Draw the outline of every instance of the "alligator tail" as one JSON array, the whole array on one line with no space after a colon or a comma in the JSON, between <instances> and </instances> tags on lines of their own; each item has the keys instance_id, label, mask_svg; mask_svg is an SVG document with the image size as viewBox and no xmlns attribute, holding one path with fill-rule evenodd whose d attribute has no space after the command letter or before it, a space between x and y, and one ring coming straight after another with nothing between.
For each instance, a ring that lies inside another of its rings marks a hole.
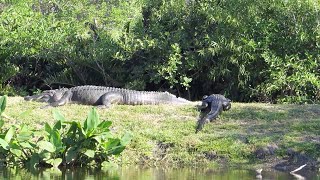
<instances>
[{"instance_id":1,"label":"alligator tail","mask_svg":"<svg viewBox=\"0 0 320 180\"><path fill-rule=\"evenodd\" d=\"M197 123L196 132L194 133L197 133L202 130L206 122L207 123L209 120L206 118L200 118Z\"/></svg>"}]
</instances>

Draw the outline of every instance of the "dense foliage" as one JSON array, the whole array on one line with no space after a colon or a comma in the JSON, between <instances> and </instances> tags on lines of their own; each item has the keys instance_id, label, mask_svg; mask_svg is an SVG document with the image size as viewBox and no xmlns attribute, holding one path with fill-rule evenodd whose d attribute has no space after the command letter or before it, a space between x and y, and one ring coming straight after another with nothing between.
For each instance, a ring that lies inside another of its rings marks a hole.
<instances>
[{"instance_id":1,"label":"dense foliage","mask_svg":"<svg viewBox=\"0 0 320 180\"><path fill-rule=\"evenodd\" d=\"M1 116L6 106L6 96L0 97L0 159L3 165L13 165L11 166L23 165L28 167L45 166L51 166L55 167L62 166L84 166L88 165L105 166L110 166L111 162L109 160L110 156L119 154L124 150L126 145L131 141L131 135L127 133L120 139L114 137L110 131L111 121L104 121L100 122L98 114L94 108L89 112L88 116L82 125L80 122L74 121L66 121L64 117L57 111L53 111L54 118L58 121L51 127L47 122L45 125L44 130L36 130L24 124L20 125L13 125L7 129L3 128L4 122Z\"/></svg>"},{"instance_id":2,"label":"dense foliage","mask_svg":"<svg viewBox=\"0 0 320 180\"><path fill-rule=\"evenodd\" d=\"M249 0L154 0L85 0L71 1L61 0L49 1L23 0L13 0L0 3L0 79L3 91L9 91L7 85L28 89L89 84L122 87L141 90L170 90L178 95L198 100L203 94L221 93L237 101L297 102L320 102L320 28L319 1L313 0L306 1L294 0L263 0L259 1Z\"/></svg>"}]
</instances>

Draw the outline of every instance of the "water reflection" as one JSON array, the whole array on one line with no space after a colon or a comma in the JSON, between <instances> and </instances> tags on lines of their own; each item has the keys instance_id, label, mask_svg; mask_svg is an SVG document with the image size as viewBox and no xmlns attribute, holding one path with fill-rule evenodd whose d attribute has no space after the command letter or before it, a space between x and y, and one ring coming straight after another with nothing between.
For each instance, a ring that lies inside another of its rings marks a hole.
<instances>
[{"instance_id":1,"label":"water reflection","mask_svg":"<svg viewBox=\"0 0 320 180\"><path fill-rule=\"evenodd\" d=\"M122 180L133 180L137 179L142 180L191 180L206 180L210 179L219 180L233 180L244 179L242 180L251 179L277 179L281 180L290 179L299 179L296 177L289 173L272 170L264 170L260 175L254 170L225 169L221 170L212 169L188 168L152 168L130 167L121 168L110 170L87 168L63 169L63 170L51 168L52 169L43 169L31 170L16 168L4 168L0 169L0 179L25 179L30 180L34 179L55 180L64 179L71 180L75 179L80 180L94 180L99 179ZM306 179L320 179L320 175L315 172L309 172L306 174L299 175Z\"/></svg>"}]
</instances>

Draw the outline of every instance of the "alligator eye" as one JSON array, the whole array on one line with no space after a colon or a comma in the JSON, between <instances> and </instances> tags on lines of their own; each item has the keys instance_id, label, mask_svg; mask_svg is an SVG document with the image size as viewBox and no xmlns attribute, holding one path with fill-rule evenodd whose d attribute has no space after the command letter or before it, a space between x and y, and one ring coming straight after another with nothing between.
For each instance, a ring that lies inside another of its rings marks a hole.
<instances>
[{"instance_id":1,"label":"alligator eye","mask_svg":"<svg viewBox=\"0 0 320 180\"><path fill-rule=\"evenodd\" d=\"M231 109L231 103L227 103L229 104L223 106L223 110L226 111L230 109Z\"/></svg>"},{"instance_id":2,"label":"alligator eye","mask_svg":"<svg viewBox=\"0 0 320 180\"><path fill-rule=\"evenodd\" d=\"M202 99L203 100L207 99L209 97L206 95L204 95Z\"/></svg>"}]
</instances>

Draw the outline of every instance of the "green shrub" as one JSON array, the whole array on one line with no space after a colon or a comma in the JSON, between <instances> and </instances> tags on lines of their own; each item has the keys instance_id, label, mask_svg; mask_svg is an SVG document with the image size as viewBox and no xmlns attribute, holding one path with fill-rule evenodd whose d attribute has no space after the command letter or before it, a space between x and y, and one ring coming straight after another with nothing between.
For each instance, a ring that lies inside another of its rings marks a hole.
<instances>
[{"instance_id":1,"label":"green shrub","mask_svg":"<svg viewBox=\"0 0 320 180\"><path fill-rule=\"evenodd\" d=\"M47 122L45 125L44 131L35 130L25 125L13 125L7 130L3 130L4 121L0 118L0 150L1 154L0 159L8 165L23 165L31 167L42 166L52 166L56 167L61 166L77 166L94 165L99 166L108 165L109 157L112 155L118 155L124 150L126 145L131 141L131 135L127 133L120 139L113 136L109 129L112 123L109 121L100 121L96 111L94 108L89 112L88 116L83 125L75 121L66 121L62 115L58 111L53 111L53 115L57 122L51 127ZM0 117L6 106L6 95L0 99Z\"/></svg>"},{"instance_id":2,"label":"green shrub","mask_svg":"<svg viewBox=\"0 0 320 180\"><path fill-rule=\"evenodd\" d=\"M0 81L17 86L25 86L29 89L36 88L90 84L121 87L143 90L170 90L178 95L198 99L205 94L223 93L235 101L265 101L277 103L312 103L320 101L319 66L320 62L319 47L319 15L320 4L317 0L303 1L264 0L260 1L246 0L217 0L208 1L162 0L156 1L146 0L78 1L29 1L13 1L7 4L0 12L1 23L0 30L0 60L5 66L0 67Z\"/></svg>"}]
</instances>

